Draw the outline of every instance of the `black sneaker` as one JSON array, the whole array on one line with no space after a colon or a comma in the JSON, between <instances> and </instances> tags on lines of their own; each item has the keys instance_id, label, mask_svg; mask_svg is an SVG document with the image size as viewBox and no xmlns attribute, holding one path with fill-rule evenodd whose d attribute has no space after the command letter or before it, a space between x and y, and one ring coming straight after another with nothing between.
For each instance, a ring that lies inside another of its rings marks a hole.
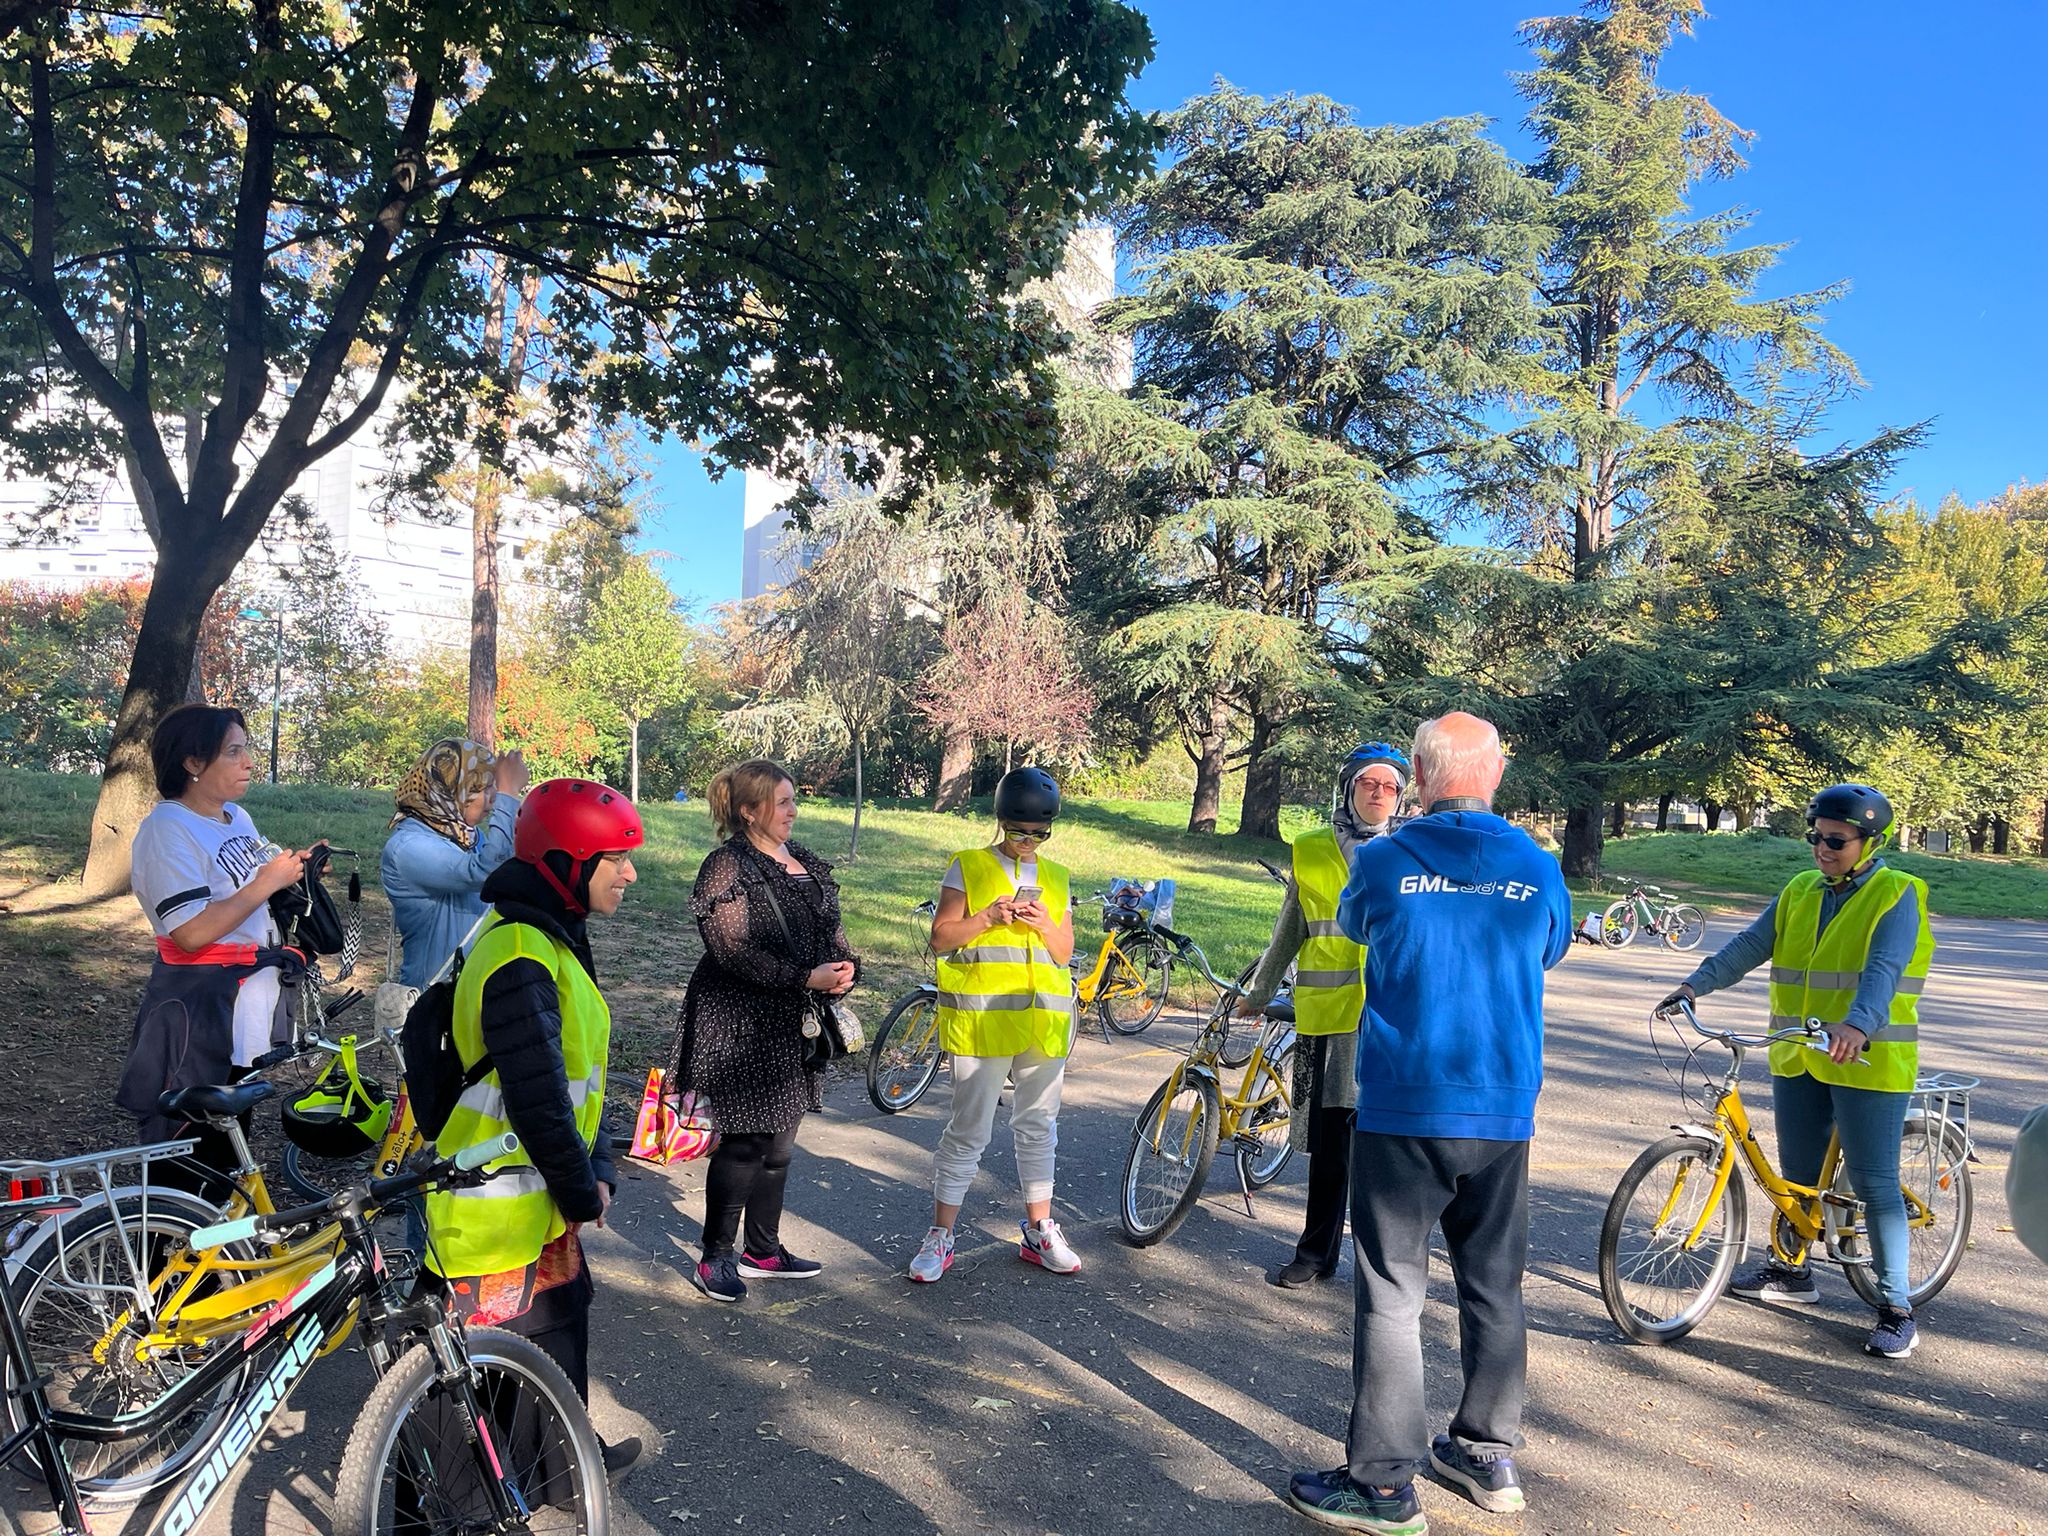
<instances>
[{"instance_id":1,"label":"black sneaker","mask_svg":"<svg viewBox=\"0 0 2048 1536\"><path fill-rule=\"evenodd\" d=\"M693 1278L698 1288L715 1301L737 1303L745 1298L748 1289L739 1274L738 1262L731 1252L708 1256L696 1266Z\"/></svg>"},{"instance_id":2,"label":"black sneaker","mask_svg":"<svg viewBox=\"0 0 2048 1536\"><path fill-rule=\"evenodd\" d=\"M628 1436L616 1442L600 1442L602 1459L608 1480L618 1481L641 1460L643 1453L642 1441L638 1437Z\"/></svg>"},{"instance_id":3,"label":"black sneaker","mask_svg":"<svg viewBox=\"0 0 2048 1536\"><path fill-rule=\"evenodd\" d=\"M1486 1455L1468 1450L1447 1434L1433 1438L1429 1464L1440 1480L1464 1494L1482 1509L1497 1513L1510 1513L1525 1510L1526 1502L1512 1459L1505 1454Z\"/></svg>"},{"instance_id":4,"label":"black sneaker","mask_svg":"<svg viewBox=\"0 0 2048 1536\"><path fill-rule=\"evenodd\" d=\"M1299 1288L1330 1279L1336 1272L1334 1265L1326 1270L1312 1261L1296 1258L1285 1265L1268 1272L1266 1277L1269 1284L1282 1288Z\"/></svg>"},{"instance_id":5,"label":"black sneaker","mask_svg":"<svg viewBox=\"0 0 2048 1536\"><path fill-rule=\"evenodd\" d=\"M757 1257L743 1251L739 1257L737 1267L739 1275L749 1279L812 1278L821 1273L822 1264L794 1256L784 1247L778 1246L774 1253L765 1257Z\"/></svg>"},{"instance_id":6,"label":"black sneaker","mask_svg":"<svg viewBox=\"0 0 2048 1536\"><path fill-rule=\"evenodd\" d=\"M1384 1536L1425 1536L1428 1528L1411 1482L1395 1489L1375 1489L1354 1483L1345 1467L1329 1471L1296 1473L1290 1480L1288 1503L1311 1519L1335 1527L1380 1533Z\"/></svg>"},{"instance_id":7,"label":"black sneaker","mask_svg":"<svg viewBox=\"0 0 2048 1536\"><path fill-rule=\"evenodd\" d=\"M1880 1307L1876 1326L1865 1346L1866 1353L1893 1359L1909 1357L1917 1346L1917 1327L1912 1313L1888 1307Z\"/></svg>"},{"instance_id":8,"label":"black sneaker","mask_svg":"<svg viewBox=\"0 0 2048 1536\"><path fill-rule=\"evenodd\" d=\"M1812 1304L1818 1302L1818 1291L1809 1269L1794 1268L1772 1260L1756 1271L1732 1282L1729 1289L1735 1296L1775 1303L1801 1305Z\"/></svg>"}]
</instances>

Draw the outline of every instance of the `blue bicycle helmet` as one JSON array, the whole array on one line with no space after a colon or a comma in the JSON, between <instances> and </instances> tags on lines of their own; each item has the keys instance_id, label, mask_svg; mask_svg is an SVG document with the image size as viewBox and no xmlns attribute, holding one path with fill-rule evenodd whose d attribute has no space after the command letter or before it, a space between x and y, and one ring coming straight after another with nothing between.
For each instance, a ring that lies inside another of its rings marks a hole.
<instances>
[{"instance_id":1,"label":"blue bicycle helmet","mask_svg":"<svg viewBox=\"0 0 2048 1536\"><path fill-rule=\"evenodd\" d=\"M1350 815L1349 805L1352 788L1359 775L1373 765L1384 765L1394 769L1404 793L1411 781L1412 773L1409 757L1402 749L1389 743L1376 741L1359 744L1345 759L1338 773L1332 800L1332 822L1342 829Z\"/></svg>"}]
</instances>

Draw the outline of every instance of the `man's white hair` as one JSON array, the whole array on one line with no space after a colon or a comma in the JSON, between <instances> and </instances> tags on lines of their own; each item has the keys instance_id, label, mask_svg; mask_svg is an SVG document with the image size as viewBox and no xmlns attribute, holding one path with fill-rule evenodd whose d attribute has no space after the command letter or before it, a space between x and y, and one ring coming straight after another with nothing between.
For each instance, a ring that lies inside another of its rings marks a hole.
<instances>
[{"instance_id":1,"label":"man's white hair","mask_svg":"<svg viewBox=\"0 0 2048 1536\"><path fill-rule=\"evenodd\" d=\"M1412 756L1416 770L1434 795L1443 796L1462 790L1476 790L1499 761L1503 753L1497 729L1490 722L1480 721L1485 727L1484 733L1461 741L1436 718L1419 725L1413 743Z\"/></svg>"}]
</instances>

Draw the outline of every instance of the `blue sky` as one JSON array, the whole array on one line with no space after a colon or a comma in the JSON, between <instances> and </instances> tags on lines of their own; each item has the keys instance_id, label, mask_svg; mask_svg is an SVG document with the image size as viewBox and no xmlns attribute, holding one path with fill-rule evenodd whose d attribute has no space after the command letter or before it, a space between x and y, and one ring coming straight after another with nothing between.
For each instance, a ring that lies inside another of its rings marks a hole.
<instances>
[{"instance_id":1,"label":"blue sky","mask_svg":"<svg viewBox=\"0 0 2048 1536\"><path fill-rule=\"evenodd\" d=\"M2018 479L2048 479L2048 200L2041 195L2041 158L2048 143L2048 96L2038 78L2048 51L2048 7L2035 0L1983 0L1947 6L1875 0L1848 7L1727 0L1665 58L1663 83L1706 93L1727 116L1756 134L1745 174L1696 191L1699 210L1738 205L1756 212L1753 239L1793 242L1767 289L1786 293L1846 280L1851 290L1830 312L1827 333L1857 361L1867 388L1830 414L1826 440L1857 440L1880 427L1932 419L1931 441L1903 464L1893 488L1932 504L1951 491L1978 501ZM1155 0L1147 9L1157 52L1132 92L1143 109L1169 110L1221 77L1256 94L1322 93L1351 106L1363 122L1408 122L1483 112L1511 153L1528 154L1512 77L1528 61L1514 34L1520 20L1547 12L1542 0L1438 0L1434 3ZM705 605L739 595L740 478L710 483L693 453L673 442L656 451L646 544L669 555L664 572L678 593Z\"/></svg>"}]
</instances>

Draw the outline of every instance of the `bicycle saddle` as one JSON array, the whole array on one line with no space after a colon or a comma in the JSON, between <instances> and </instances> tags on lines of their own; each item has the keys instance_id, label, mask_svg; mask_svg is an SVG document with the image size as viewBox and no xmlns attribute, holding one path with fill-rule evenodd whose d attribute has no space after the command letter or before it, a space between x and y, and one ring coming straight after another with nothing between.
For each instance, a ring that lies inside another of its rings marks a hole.
<instances>
[{"instance_id":1,"label":"bicycle saddle","mask_svg":"<svg viewBox=\"0 0 2048 1536\"><path fill-rule=\"evenodd\" d=\"M1291 998L1276 998L1268 1002L1263 1011L1266 1017L1284 1022L1292 1023L1296 1021L1296 1013L1294 1004Z\"/></svg>"},{"instance_id":2,"label":"bicycle saddle","mask_svg":"<svg viewBox=\"0 0 2048 1536\"><path fill-rule=\"evenodd\" d=\"M229 1120L238 1118L275 1094L275 1085L260 1079L252 1079L233 1085L202 1084L168 1092L159 1097L159 1108L167 1115L189 1121Z\"/></svg>"}]
</instances>

